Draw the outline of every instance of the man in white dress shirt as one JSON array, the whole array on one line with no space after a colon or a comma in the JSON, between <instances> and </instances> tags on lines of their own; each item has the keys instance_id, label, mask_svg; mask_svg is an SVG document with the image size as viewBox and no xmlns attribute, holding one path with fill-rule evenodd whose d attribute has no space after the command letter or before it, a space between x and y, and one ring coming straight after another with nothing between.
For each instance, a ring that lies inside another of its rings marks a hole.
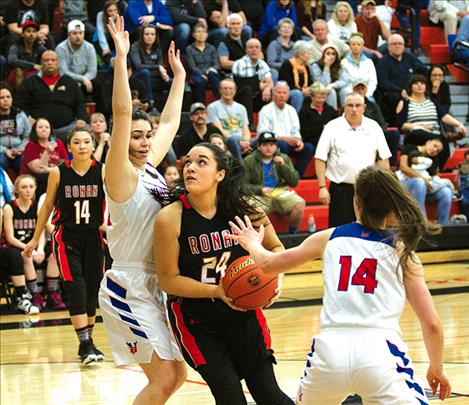
<instances>
[{"instance_id":1,"label":"man in white dress shirt","mask_svg":"<svg viewBox=\"0 0 469 405\"><path fill-rule=\"evenodd\" d=\"M364 99L359 93L351 93L345 99L344 115L331 121L325 126L318 143L315 155L315 163L316 173L319 183L319 197L322 203L329 206L329 228L352 222L356 219L353 207L354 186L356 178L360 170L371 165L377 164L382 167L389 169L389 158L391 154L382 130L377 122L364 116L365 104ZM330 190L326 186L326 176L330 181Z\"/></svg>"},{"instance_id":2,"label":"man in white dress shirt","mask_svg":"<svg viewBox=\"0 0 469 405\"><path fill-rule=\"evenodd\" d=\"M264 106L259 112L259 121L257 131L258 134L265 132L271 132L275 134L280 151L296 159L295 167L302 179L314 152L314 148L312 144L304 143L301 136L299 118L295 108L287 103L289 96L289 87L287 83L283 81L278 81L274 87L272 93L272 102Z\"/></svg>"}]
</instances>

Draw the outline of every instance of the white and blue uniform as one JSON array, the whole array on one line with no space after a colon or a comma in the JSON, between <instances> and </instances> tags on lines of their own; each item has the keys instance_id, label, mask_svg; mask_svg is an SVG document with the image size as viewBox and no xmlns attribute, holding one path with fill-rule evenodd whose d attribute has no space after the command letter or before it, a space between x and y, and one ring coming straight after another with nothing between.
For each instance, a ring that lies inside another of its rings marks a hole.
<instances>
[{"instance_id":1,"label":"white and blue uniform","mask_svg":"<svg viewBox=\"0 0 469 405\"><path fill-rule=\"evenodd\" d=\"M428 404L423 388L415 379L412 363L407 353L407 347L401 337L399 321L406 299L402 269L391 237L368 230L357 222L335 228L326 246L323 257L324 297L320 320L321 333L314 336L297 397L297 404L340 404L348 395L356 393L361 396L365 404Z\"/></svg>"},{"instance_id":2,"label":"white and blue uniform","mask_svg":"<svg viewBox=\"0 0 469 405\"><path fill-rule=\"evenodd\" d=\"M136 189L131 198L122 204L116 203L106 194L111 224L107 229L108 242L111 255L114 261L111 269L107 270L101 283L99 302L114 359L117 365L141 363L150 363L153 352L165 360L182 360L182 356L170 330L165 307L166 296L159 286L157 281L153 251L153 229L155 217L161 207L161 203L168 195L168 188L163 178L151 164L147 163L145 172L138 170L138 179Z\"/></svg>"}]
</instances>

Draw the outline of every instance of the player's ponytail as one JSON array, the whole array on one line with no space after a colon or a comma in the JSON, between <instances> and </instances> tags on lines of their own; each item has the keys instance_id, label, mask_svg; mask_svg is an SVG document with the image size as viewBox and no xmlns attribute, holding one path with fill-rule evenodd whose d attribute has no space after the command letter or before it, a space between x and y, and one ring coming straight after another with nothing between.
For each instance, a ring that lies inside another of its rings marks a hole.
<instances>
[{"instance_id":1,"label":"player's ponytail","mask_svg":"<svg viewBox=\"0 0 469 405\"><path fill-rule=\"evenodd\" d=\"M396 220L389 224L394 230L394 240L402 242L403 249L398 262L406 273L408 260L413 257L413 253L422 238L440 232L441 228L436 225L428 224L419 207L417 202L411 194L400 182L395 174L391 171L376 167L369 167L362 170L358 176L355 187L355 193L360 205L360 221L365 228L379 231L383 231L384 222L393 214Z\"/></svg>"}]
</instances>

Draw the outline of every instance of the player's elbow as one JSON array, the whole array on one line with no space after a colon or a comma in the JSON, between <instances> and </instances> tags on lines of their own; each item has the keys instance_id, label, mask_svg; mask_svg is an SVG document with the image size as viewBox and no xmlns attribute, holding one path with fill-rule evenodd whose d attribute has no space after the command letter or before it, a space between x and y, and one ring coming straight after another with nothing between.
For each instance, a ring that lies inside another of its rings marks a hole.
<instances>
[{"instance_id":1,"label":"player's elbow","mask_svg":"<svg viewBox=\"0 0 469 405\"><path fill-rule=\"evenodd\" d=\"M438 317L434 317L431 319L425 320L422 324L422 329L425 334L430 335L440 335L443 333L440 321Z\"/></svg>"},{"instance_id":2,"label":"player's elbow","mask_svg":"<svg viewBox=\"0 0 469 405\"><path fill-rule=\"evenodd\" d=\"M158 281L160 287L164 292L168 294L172 294L173 293L173 289L172 287L173 283L171 282L171 278L169 277L165 274L157 271L157 275Z\"/></svg>"}]
</instances>

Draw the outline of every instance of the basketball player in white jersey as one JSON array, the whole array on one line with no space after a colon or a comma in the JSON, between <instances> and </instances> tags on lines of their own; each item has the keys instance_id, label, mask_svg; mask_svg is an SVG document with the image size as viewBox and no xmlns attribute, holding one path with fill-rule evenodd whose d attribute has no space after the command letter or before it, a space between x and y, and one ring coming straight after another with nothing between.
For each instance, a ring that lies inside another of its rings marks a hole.
<instances>
[{"instance_id":1,"label":"basketball player in white jersey","mask_svg":"<svg viewBox=\"0 0 469 405\"><path fill-rule=\"evenodd\" d=\"M128 33L124 29L123 17L117 16L115 24L111 21L107 27L115 43L116 53L114 70L113 105L113 117L114 121L111 142L106 161L105 184L111 224L107 229L109 248L114 261L111 269L106 272L100 287L99 301L113 356L117 365L138 363L148 378L148 384L135 398L134 405L151 404L164 404L186 379L186 368L176 343L169 329L165 308L165 298L156 278L152 244L154 219L161 206L168 202L168 188L163 178L155 169L167 152L179 126L184 89L185 71L173 42L170 47L168 58L174 77L167 102L161 116L160 126L153 141L152 126L147 114L142 111L132 111L132 100L128 82L126 60L130 45Z\"/></svg>"},{"instance_id":2,"label":"basketball player in white jersey","mask_svg":"<svg viewBox=\"0 0 469 405\"><path fill-rule=\"evenodd\" d=\"M359 394L365 404L429 404L423 389L416 379L406 345L401 338L399 320L407 297L420 322L430 362L426 378L434 394L438 388L441 401L451 394L451 386L443 371L443 333L439 318L426 285L422 266L414 251L423 235L436 232L436 228L430 228L422 216L416 202L400 183L394 173L383 169L370 167L361 171L356 181L354 202L357 222L319 232L309 237L297 247L276 253L265 250L261 244L264 232L262 226L258 231L254 230L248 218L230 224L238 235L233 237L248 251L257 264L267 272L285 272L311 260L323 257L324 296L320 322L321 333L314 336L297 397L297 404L339 404L350 394ZM387 224L395 224L394 233L387 230Z\"/></svg>"}]
</instances>

